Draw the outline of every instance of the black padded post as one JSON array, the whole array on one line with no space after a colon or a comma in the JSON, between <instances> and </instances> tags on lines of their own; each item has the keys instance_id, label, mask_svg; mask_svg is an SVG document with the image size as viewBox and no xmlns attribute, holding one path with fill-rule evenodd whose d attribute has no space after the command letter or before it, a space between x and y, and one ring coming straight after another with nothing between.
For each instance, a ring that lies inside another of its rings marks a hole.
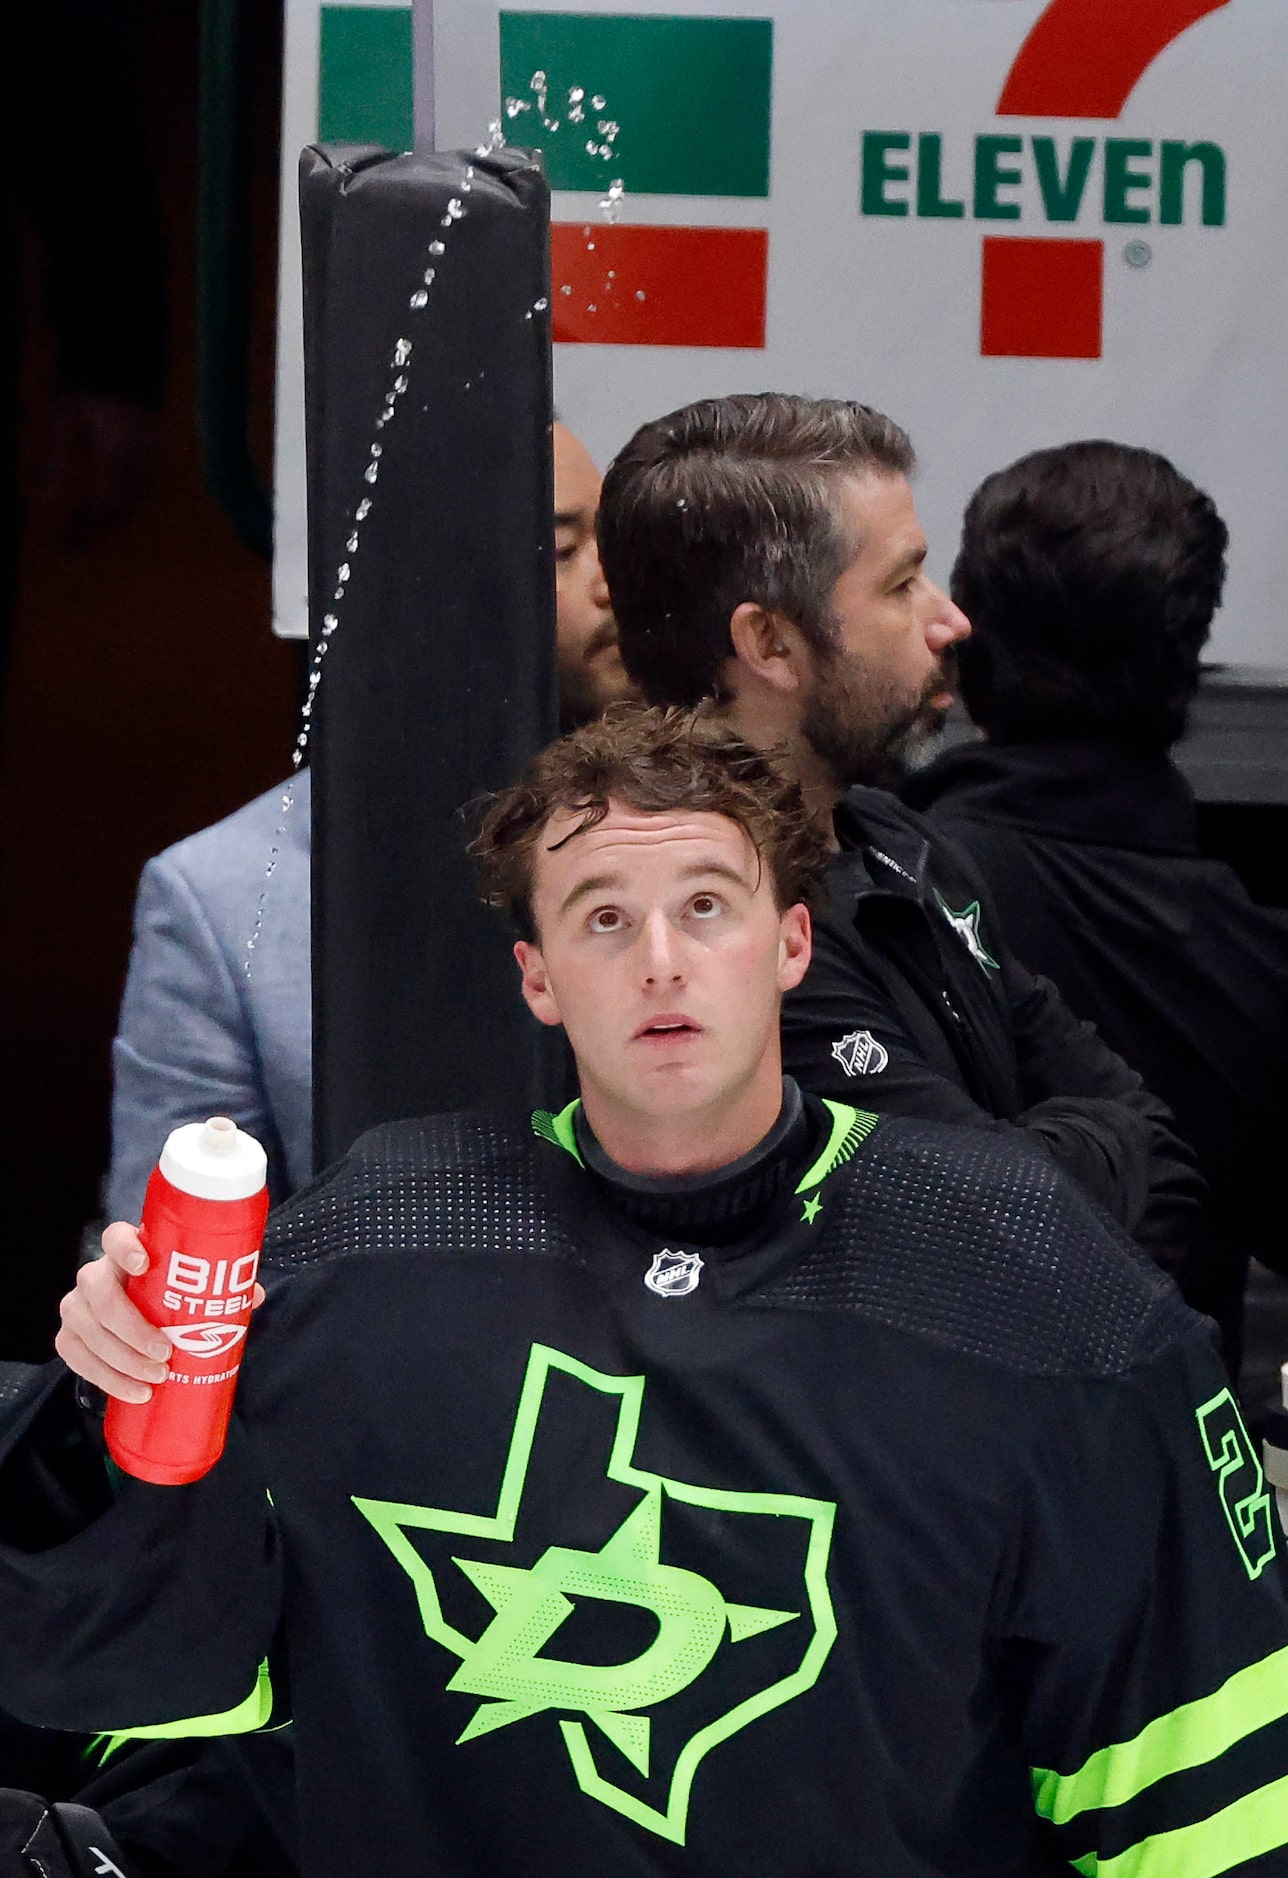
<instances>
[{"instance_id":1,"label":"black padded post","mask_svg":"<svg viewBox=\"0 0 1288 1878\"><path fill-rule=\"evenodd\" d=\"M301 167L309 481L310 619L314 647L326 644L313 716L313 972L315 1151L319 1167L338 1157L367 1126L408 1115L518 1103L540 1094L541 1033L521 1004L507 930L477 901L461 808L509 779L555 731L547 189L537 166L521 153L406 155L339 146L306 150Z\"/></svg>"}]
</instances>

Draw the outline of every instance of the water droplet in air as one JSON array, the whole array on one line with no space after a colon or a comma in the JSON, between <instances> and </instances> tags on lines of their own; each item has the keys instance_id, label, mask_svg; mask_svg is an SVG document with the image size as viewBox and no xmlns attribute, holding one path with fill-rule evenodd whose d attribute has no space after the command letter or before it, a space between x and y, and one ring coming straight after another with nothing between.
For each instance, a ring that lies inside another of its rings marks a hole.
<instances>
[{"instance_id":1,"label":"water droplet in air","mask_svg":"<svg viewBox=\"0 0 1288 1878\"><path fill-rule=\"evenodd\" d=\"M643 290L636 290L635 297L637 301L642 302L646 301L647 295Z\"/></svg>"},{"instance_id":2,"label":"water droplet in air","mask_svg":"<svg viewBox=\"0 0 1288 1878\"><path fill-rule=\"evenodd\" d=\"M596 243L590 240L587 244L587 251L592 252L596 249Z\"/></svg>"},{"instance_id":3,"label":"water droplet in air","mask_svg":"<svg viewBox=\"0 0 1288 1878\"><path fill-rule=\"evenodd\" d=\"M378 474L378 463L372 460L364 471L364 479L370 484L375 484Z\"/></svg>"},{"instance_id":4,"label":"water droplet in air","mask_svg":"<svg viewBox=\"0 0 1288 1878\"><path fill-rule=\"evenodd\" d=\"M464 213L463 204L457 196L448 200L447 209L447 217L453 221L461 219Z\"/></svg>"},{"instance_id":5,"label":"water droplet in air","mask_svg":"<svg viewBox=\"0 0 1288 1878\"><path fill-rule=\"evenodd\" d=\"M596 111L604 110L606 103L606 99L601 95L595 94L590 101L592 108Z\"/></svg>"},{"instance_id":6,"label":"water droplet in air","mask_svg":"<svg viewBox=\"0 0 1288 1878\"><path fill-rule=\"evenodd\" d=\"M334 590L333 598L337 601L341 600L344 595L344 590L343 586L339 586Z\"/></svg>"},{"instance_id":7,"label":"water droplet in air","mask_svg":"<svg viewBox=\"0 0 1288 1878\"><path fill-rule=\"evenodd\" d=\"M681 497L676 500L676 508L680 511L684 511L688 508L687 499Z\"/></svg>"},{"instance_id":8,"label":"water droplet in air","mask_svg":"<svg viewBox=\"0 0 1288 1878\"><path fill-rule=\"evenodd\" d=\"M406 392L409 382L407 375L401 375L395 380L393 390L395 395L401 395Z\"/></svg>"},{"instance_id":9,"label":"water droplet in air","mask_svg":"<svg viewBox=\"0 0 1288 1878\"><path fill-rule=\"evenodd\" d=\"M560 120L556 119L552 120L543 118L543 124L545 129L553 134L558 131Z\"/></svg>"},{"instance_id":10,"label":"water droplet in air","mask_svg":"<svg viewBox=\"0 0 1288 1878\"><path fill-rule=\"evenodd\" d=\"M522 112L529 110L531 106L529 101L511 97L505 100L505 113L508 118L513 119Z\"/></svg>"},{"instance_id":11,"label":"water droplet in air","mask_svg":"<svg viewBox=\"0 0 1288 1878\"><path fill-rule=\"evenodd\" d=\"M442 256L445 251L445 244L440 240L436 239L428 245L428 252L431 256L438 257Z\"/></svg>"},{"instance_id":12,"label":"water droplet in air","mask_svg":"<svg viewBox=\"0 0 1288 1878\"><path fill-rule=\"evenodd\" d=\"M564 296L570 296L572 292L572 288L571 284L563 284L560 288L560 293Z\"/></svg>"},{"instance_id":13,"label":"water droplet in air","mask_svg":"<svg viewBox=\"0 0 1288 1878\"><path fill-rule=\"evenodd\" d=\"M436 270L431 267L426 269L423 275L423 282L427 287L434 282Z\"/></svg>"},{"instance_id":14,"label":"water droplet in air","mask_svg":"<svg viewBox=\"0 0 1288 1878\"><path fill-rule=\"evenodd\" d=\"M373 458L377 458L381 456L383 452L383 446L378 443L373 443L370 447L370 453Z\"/></svg>"},{"instance_id":15,"label":"water droplet in air","mask_svg":"<svg viewBox=\"0 0 1288 1878\"><path fill-rule=\"evenodd\" d=\"M416 291L410 298L409 305L411 309L417 310L426 306L428 299L428 293L423 288Z\"/></svg>"},{"instance_id":16,"label":"water droplet in air","mask_svg":"<svg viewBox=\"0 0 1288 1878\"><path fill-rule=\"evenodd\" d=\"M393 363L400 368L409 362L412 351L412 345L410 341L401 337L396 343L394 351Z\"/></svg>"},{"instance_id":17,"label":"water droplet in air","mask_svg":"<svg viewBox=\"0 0 1288 1878\"><path fill-rule=\"evenodd\" d=\"M351 554L356 553L359 542L359 538L356 530L346 539L346 551Z\"/></svg>"},{"instance_id":18,"label":"water droplet in air","mask_svg":"<svg viewBox=\"0 0 1288 1878\"><path fill-rule=\"evenodd\" d=\"M323 634L328 636L335 631L339 623L338 618L334 613L327 613L323 619Z\"/></svg>"},{"instance_id":19,"label":"water droplet in air","mask_svg":"<svg viewBox=\"0 0 1288 1878\"><path fill-rule=\"evenodd\" d=\"M615 270L609 269L607 275L607 280L610 281L614 280L616 276Z\"/></svg>"},{"instance_id":20,"label":"water droplet in air","mask_svg":"<svg viewBox=\"0 0 1288 1878\"><path fill-rule=\"evenodd\" d=\"M588 313L593 314L597 313L597 304L590 304L587 309Z\"/></svg>"},{"instance_id":21,"label":"water droplet in air","mask_svg":"<svg viewBox=\"0 0 1288 1878\"><path fill-rule=\"evenodd\" d=\"M363 498L359 503L355 512L355 519L359 522L365 520L370 511L372 505L369 498Z\"/></svg>"},{"instance_id":22,"label":"water droplet in air","mask_svg":"<svg viewBox=\"0 0 1288 1878\"><path fill-rule=\"evenodd\" d=\"M537 299L533 304L533 311L539 312L547 309L549 305L549 299L543 296Z\"/></svg>"},{"instance_id":23,"label":"water droplet in air","mask_svg":"<svg viewBox=\"0 0 1288 1878\"><path fill-rule=\"evenodd\" d=\"M570 104L575 104L581 102L585 96L584 88L575 86L569 89L568 98Z\"/></svg>"},{"instance_id":24,"label":"water droplet in air","mask_svg":"<svg viewBox=\"0 0 1288 1878\"><path fill-rule=\"evenodd\" d=\"M537 70L532 76L530 80L530 88L534 91L547 88L547 76L544 70Z\"/></svg>"},{"instance_id":25,"label":"water droplet in air","mask_svg":"<svg viewBox=\"0 0 1288 1878\"><path fill-rule=\"evenodd\" d=\"M585 117L585 111L583 106L578 104L571 107L568 113L569 121L573 123L580 123L584 121Z\"/></svg>"},{"instance_id":26,"label":"water droplet in air","mask_svg":"<svg viewBox=\"0 0 1288 1878\"><path fill-rule=\"evenodd\" d=\"M588 154L594 155L598 154L598 145L592 140L586 142L585 148Z\"/></svg>"}]
</instances>

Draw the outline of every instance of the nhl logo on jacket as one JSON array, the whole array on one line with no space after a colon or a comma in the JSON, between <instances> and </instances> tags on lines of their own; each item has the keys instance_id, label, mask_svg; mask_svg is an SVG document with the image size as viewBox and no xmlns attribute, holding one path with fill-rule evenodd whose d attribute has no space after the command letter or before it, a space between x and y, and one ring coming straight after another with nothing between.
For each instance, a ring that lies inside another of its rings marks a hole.
<instances>
[{"instance_id":1,"label":"nhl logo on jacket","mask_svg":"<svg viewBox=\"0 0 1288 1878\"><path fill-rule=\"evenodd\" d=\"M850 1077L879 1073L886 1068L889 1060L887 1051L867 1029L853 1031L832 1044L832 1055Z\"/></svg>"},{"instance_id":2,"label":"nhl logo on jacket","mask_svg":"<svg viewBox=\"0 0 1288 1878\"><path fill-rule=\"evenodd\" d=\"M696 1289L699 1283L703 1264L700 1254L679 1252L664 1248L655 1255L651 1266L644 1278L645 1285L660 1296L669 1297L686 1295Z\"/></svg>"}]
</instances>

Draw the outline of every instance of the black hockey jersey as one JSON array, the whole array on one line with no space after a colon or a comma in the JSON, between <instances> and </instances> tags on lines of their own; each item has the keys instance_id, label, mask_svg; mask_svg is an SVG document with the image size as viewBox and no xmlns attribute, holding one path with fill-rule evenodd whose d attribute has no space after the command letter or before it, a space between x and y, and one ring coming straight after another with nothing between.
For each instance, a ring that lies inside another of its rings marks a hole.
<instances>
[{"instance_id":1,"label":"black hockey jersey","mask_svg":"<svg viewBox=\"0 0 1288 1878\"><path fill-rule=\"evenodd\" d=\"M753 1238L720 1250L652 1237L617 1214L579 1162L570 1116L538 1118L535 1135L464 1117L384 1127L275 1216L266 1253L270 1293L252 1337L230 1451L206 1481L175 1489L130 1482L103 1515L77 1530L52 1488L67 1386L53 1380L11 1430L0 1485L0 1706L64 1727L254 1726L269 1713L265 1656L281 1656L296 1724L302 1869L307 1877L504 1878L996 1878L1070 1870L1116 1878L1288 1873L1288 1600L1272 1503L1201 1319L1052 1166L998 1137L913 1120L887 1122L834 1106L826 1146Z\"/></svg>"}]
</instances>

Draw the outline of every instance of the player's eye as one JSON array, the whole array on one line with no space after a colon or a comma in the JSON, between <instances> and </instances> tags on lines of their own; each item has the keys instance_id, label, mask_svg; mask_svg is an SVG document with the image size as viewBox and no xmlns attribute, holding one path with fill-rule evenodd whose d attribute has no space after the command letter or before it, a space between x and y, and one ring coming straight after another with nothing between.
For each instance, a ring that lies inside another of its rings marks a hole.
<instances>
[{"instance_id":1,"label":"player's eye","mask_svg":"<svg viewBox=\"0 0 1288 1878\"><path fill-rule=\"evenodd\" d=\"M722 910L722 903L718 897L712 894L700 894L695 896L690 903L690 910L696 918L703 919L714 917Z\"/></svg>"},{"instance_id":2,"label":"player's eye","mask_svg":"<svg viewBox=\"0 0 1288 1878\"><path fill-rule=\"evenodd\" d=\"M620 910L612 907L597 908L590 916L588 923L590 932L609 933L619 930L624 922Z\"/></svg>"}]
</instances>

